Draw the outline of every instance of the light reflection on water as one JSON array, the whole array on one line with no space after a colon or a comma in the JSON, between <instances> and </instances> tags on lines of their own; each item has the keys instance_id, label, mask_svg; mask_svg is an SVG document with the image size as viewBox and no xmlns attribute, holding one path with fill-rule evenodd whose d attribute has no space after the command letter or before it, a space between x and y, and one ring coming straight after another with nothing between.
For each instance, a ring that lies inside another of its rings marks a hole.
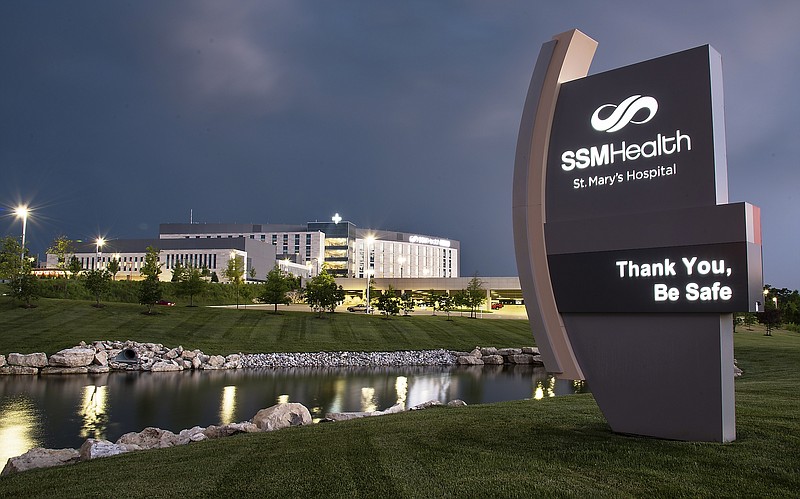
<instances>
[{"instance_id":1,"label":"light reflection on water","mask_svg":"<svg viewBox=\"0 0 800 499\"><path fill-rule=\"evenodd\" d=\"M0 458L4 467L7 458L22 454L28 450L41 445L41 436L38 430L40 417L32 401L22 397L16 397L4 400L0 408L0 445L2 445L0 452Z\"/></svg>"},{"instance_id":2,"label":"light reflection on water","mask_svg":"<svg viewBox=\"0 0 800 499\"><path fill-rule=\"evenodd\" d=\"M220 410L220 423L224 424L235 423L234 419L236 404L236 386L230 385L223 388Z\"/></svg>"},{"instance_id":3,"label":"light reflection on water","mask_svg":"<svg viewBox=\"0 0 800 499\"><path fill-rule=\"evenodd\" d=\"M547 397L587 391L583 384L551 377L543 369L530 366L486 366L482 367L429 367L208 371L165 373L111 373L99 375L28 376L0 376L0 466L10 457L19 455L36 445L51 448L79 448L86 438L104 438L115 442L122 434L154 426L177 432L185 428L244 421L253 417L258 410L283 402L298 402L309 408L315 421L330 412L385 410L398 402L406 408L434 399L445 403L458 398L472 404Z\"/></svg>"},{"instance_id":4,"label":"light reflection on water","mask_svg":"<svg viewBox=\"0 0 800 499\"><path fill-rule=\"evenodd\" d=\"M83 422L79 435L83 438L87 438L104 439L108 423L106 386L86 385L83 390L83 397L79 412Z\"/></svg>"}]
</instances>

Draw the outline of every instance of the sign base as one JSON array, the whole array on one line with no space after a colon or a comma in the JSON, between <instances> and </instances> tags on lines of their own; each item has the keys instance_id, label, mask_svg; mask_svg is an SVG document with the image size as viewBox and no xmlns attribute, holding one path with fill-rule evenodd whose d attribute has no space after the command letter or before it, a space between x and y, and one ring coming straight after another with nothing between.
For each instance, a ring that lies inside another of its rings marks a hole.
<instances>
[{"instance_id":1,"label":"sign base","mask_svg":"<svg viewBox=\"0 0 800 499\"><path fill-rule=\"evenodd\" d=\"M731 314L563 314L564 324L569 331L573 349L595 399L614 432L677 440L721 442L730 442L736 439L733 356L733 323Z\"/></svg>"}]
</instances>

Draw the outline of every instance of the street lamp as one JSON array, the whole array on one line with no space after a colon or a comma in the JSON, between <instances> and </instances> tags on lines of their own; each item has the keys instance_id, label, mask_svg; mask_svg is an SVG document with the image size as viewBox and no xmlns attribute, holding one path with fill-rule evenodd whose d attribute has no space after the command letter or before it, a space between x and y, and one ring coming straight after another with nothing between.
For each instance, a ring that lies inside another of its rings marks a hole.
<instances>
[{"instance_id":1,"label":"street lamp","mask_svg":"<svg viewBox=\"0 0 800 499\"><path fill-rule=\"evenodd\" d=\"M405 257L401 256L398 258L400 274L400 278L404 277L403 276L403 265L405 262Z\"/></svg>"},{"instance_id":2,"label":"street lamp","mask_svg":"<svg viewBox=\"0 0 800 499\"><path fill-rule=\"evenodd\" d=\"M23 220L22 232L21 249L21 263L24 259L26 234L27 221L29 210L27 206L19 205L15 210L15 214Z\"/></svg>"},{"instance_id":3,"label":"street lamp","mask_svg":"<svg viewBox=\"0 0 800 499\"><path fill-rule=\"evenodd\" d=\"M96 268L99 269L100 267L100 257L103 245L105 244L105 239L102 237L98 237L96 240Z\"/></svg>"}]
</instances>

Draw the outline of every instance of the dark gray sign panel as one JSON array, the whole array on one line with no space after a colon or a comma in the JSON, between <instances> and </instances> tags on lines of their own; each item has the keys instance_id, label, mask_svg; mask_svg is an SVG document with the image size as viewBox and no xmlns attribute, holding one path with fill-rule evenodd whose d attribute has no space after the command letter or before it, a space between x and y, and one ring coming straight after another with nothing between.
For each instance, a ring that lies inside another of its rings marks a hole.
<instances>
[{"instance_id":1,"label":"dark gray sign panel","mask_svg":"<svg viewBox=\"0 0 800 499\"><path fill-rule=\"evenodd\" d=\"M710 61L719 57L710 47L704 46L561 84L553 122L546 176L547 200L547 222L716 204L717 180L715 176Z\"/></svg>"}]
</instances>

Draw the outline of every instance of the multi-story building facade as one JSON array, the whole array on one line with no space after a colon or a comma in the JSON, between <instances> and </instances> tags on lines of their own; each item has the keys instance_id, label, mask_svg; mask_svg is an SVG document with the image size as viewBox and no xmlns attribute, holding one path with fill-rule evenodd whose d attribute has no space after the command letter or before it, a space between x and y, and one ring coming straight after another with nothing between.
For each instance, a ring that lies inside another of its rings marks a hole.
<instances>
[{"instance_id":1,"label":"multi-story building facade","mask_svg":"<svg viewBox=\"0 0 800 499\"><path fill-rule=\"evenodd\" d=\"M459 278L459 257L460 245L458 241L444 238L403 232L358 228L353 223L339 219L332 222L309 222L303 225L265 224L224 224L218 223L160 224L160 239L204 240L227 239L238 237L270 243L275 246L277 259L304 265L308 268L311 275L316 275L324 263L330 273L337 277L360 278L369 274L377 278Z\"/></svg>"}]
</instances>

